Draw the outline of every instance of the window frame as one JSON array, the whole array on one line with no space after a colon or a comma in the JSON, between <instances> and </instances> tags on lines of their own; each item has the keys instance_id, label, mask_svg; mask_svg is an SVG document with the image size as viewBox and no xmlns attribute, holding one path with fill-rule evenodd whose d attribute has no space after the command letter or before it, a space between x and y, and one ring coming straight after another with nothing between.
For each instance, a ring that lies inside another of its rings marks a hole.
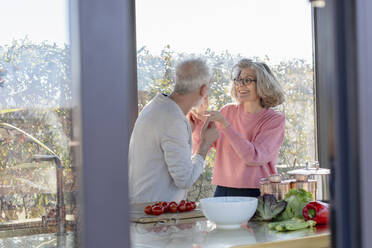
<instances>
[{"instance_id":1,"label":"window frame","mask_svg":"<svg viewBox=\"0 0 372 248\"><path fill-rule=\"evenodd\" d=\"M80 216L78 226L80 228L77 237L84 247L130 247L129 222L130 224L128 193L128 152L131 129L137 114L137 93L137 78L135 16L135 0L115 0L109 1L91 0L70 1L72 51L73 53L72 69L74 89L74 95L80 100L79 106L75 106L74 132L81 141L82 146L78 150L82 156L79 160L82 165L80 169Z\"/></svg>"}]
</instances>

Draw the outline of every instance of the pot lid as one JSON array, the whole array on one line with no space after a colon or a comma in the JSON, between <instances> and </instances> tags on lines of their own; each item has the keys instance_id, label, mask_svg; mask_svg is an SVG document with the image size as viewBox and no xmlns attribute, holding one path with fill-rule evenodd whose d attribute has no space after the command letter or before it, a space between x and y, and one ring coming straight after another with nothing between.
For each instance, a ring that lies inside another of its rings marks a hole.
<instances>
[{"instance_id":1,"label":"pot lid","mask_svg":"<svg viewBox=\"0 0 372 248\"><path fill-rule=\"evenodd\" d=\"M319 169L315 168L310 168L308 169L299 169L288 171L287 174L296 175L325 175L330 174L330 169L320 168Z\"/></svg>"}]
</instances>

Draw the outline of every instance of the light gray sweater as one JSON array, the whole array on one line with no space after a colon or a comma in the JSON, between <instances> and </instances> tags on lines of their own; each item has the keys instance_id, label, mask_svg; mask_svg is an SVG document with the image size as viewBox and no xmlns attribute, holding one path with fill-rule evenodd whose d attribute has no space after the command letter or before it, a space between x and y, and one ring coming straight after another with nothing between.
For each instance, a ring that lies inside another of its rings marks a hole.
<instances>
[{"instance_id":1,"label":"light gray sweater","mask_svg":"<svg viewBox=\"0 0 372 248\"><path fill-rule=\"evenodd\" d=\"M163 201L179 201L186 198L188 190L200 175L203 169L204 159L199 155L192 156L192 131L189 122L180 108L176 103L167 96L159 94L142 110L135 124L133 132L130 140L129 155L129 177L130 199L131 203Z\"/></svg>"}]
</instances>

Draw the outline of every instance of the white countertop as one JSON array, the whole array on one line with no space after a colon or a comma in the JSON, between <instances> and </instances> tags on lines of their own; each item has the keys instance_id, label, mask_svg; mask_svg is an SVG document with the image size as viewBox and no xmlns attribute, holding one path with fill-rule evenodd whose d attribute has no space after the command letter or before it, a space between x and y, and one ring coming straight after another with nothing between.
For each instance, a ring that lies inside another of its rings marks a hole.
<instances>
[{"instance_id":1,"label":"white countertop","mask_svg":"<svg viewBox=\"0 0 372 248\"><path fill-rule=\"evenodd\" d=\"M277 232L269 229L266 223L256 222L250 222L246 225L242 225L241 229L229 230L224 230L218 229L214 223L203 218L179 220L175 223L155 223L145 224L131 223L131 243L133 248L156 247L164 248L169 247L181 247L204 248L211 247L215 248L230 247L238 245L247 245L284 240L288 240L305 237L315 236L321 234L329 234L328 227L322 227L315 229L306 229L284 233Z\"/></svg>"}]
</instances>

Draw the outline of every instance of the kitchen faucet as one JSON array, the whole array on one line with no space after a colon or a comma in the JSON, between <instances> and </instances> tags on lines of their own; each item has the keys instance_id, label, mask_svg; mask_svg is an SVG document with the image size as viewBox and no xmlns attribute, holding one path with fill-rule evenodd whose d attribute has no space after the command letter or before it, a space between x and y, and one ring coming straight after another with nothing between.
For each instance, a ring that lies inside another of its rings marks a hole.
<instances>
[{"instance_id":1,"label":"kitchen faucet","mask_svg":"<svg viewBox=\"0 0 372 248\"><path fill-rule=\"evenodd\" d=\"M57 231L57 244L61 243L58 240L59 239L65 235L66 231L66 214L64 201L63 190L63 169L62 165L61 160L57 155L33 155L32 160L36 162L45 161L54 161L56 167L57 189L57 198L56 211Z\"/></svg>"}]
</instances>

